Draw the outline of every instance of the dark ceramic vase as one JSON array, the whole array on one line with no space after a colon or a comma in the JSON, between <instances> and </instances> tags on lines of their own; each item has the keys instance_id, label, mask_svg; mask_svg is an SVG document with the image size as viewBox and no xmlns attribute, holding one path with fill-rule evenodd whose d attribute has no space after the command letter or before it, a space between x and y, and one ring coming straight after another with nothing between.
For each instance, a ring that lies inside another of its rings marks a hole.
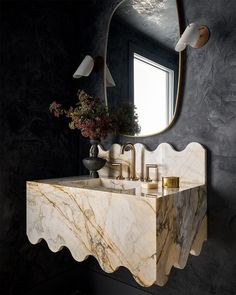
<instances>
[{"instance_id":1,"label":"dark ceramic vase","mask_svg":"<svg viewBox=\"0 0 236 295\"><path fill-rule=\"evenodd\" d=\"M97 171L99 170L105 165L106 161L107 160L98 157L98 145L100 142L100 140L98 139L90 139L91 146L90 151L90 157L83 159L83 163L86 168L90 171L90 176L93 178L99 178L99 175Z\"/></svg>"}]
</instances>

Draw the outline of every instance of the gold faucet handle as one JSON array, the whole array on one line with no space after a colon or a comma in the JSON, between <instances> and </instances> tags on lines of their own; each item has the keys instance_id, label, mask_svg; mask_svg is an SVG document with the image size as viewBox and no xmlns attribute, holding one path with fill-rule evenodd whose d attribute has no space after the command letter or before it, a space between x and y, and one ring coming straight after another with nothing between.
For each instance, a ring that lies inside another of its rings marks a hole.
<instances>
[{"instance_id":1,"label":"gold faucet handle","mask_svg":"<svg viewBox=\"0 0 236 295\"><path fill-rule=\"evenodd\" d=\"M144 180L144 181L149 182L153 180L149 177L149 171L152 167L153 168L157 169L158 168L157 164L146 164L146 176Z\"/></svg>"},{"instance_id":2,"label":"gold faucet handle","mask_svg":"<svg viewBox=\"0 0 236 295\"><path fill-rule=\"evenodd\" d=\"M112 166L119 167L119 174L116 178L116 179L121 180L125 179L122 174L122 163L111 163Z\"/></svg>"}]
</instances>

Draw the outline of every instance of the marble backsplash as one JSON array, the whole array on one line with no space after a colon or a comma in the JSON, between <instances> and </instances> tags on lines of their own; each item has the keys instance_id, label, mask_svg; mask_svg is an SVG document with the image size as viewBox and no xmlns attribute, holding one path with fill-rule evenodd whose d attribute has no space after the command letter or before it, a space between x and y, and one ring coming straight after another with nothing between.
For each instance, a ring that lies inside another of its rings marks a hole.
<instances>
[{"instance_id":1,"label":"marble backsplash","mask_svg":"<svg viewBox=\"0 0 236 295\"><path fill-rule=\"evenodd\" d=\"M181 151L176 151L169 143L162 143L153 151L148 150L143 144L139 143L135 144L136 156L136 173L139 178L145 177L145 164L157 164L157 169L150 169L150 175L151 179L160 181L163 176L175 176L180 177L180 182L187 183L191 183L206 184L206 150L200 143L193 142L188 144L185 149ZM119 144L113 144L109 150L104 150L100 145L99 150L99 157L106 159L107 161L106 165L99 171L99 175L113 177L119 175L119 167L115 166L112 166L112 163L122 163L123 176L128 177L130 173L131 163L131 157L130 152L121 153L122 146Z\"/></svg>"}]
</instances>

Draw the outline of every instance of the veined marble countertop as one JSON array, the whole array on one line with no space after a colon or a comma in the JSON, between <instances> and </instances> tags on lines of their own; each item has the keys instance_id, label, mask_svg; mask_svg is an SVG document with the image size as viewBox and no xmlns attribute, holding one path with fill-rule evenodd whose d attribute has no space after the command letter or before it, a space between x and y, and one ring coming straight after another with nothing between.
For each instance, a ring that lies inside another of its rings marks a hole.
<instances>
[{"instance_id":1,"label":"veined marble countertop","mask_svg":"<svg viewBox=\"0 0 236 295\"><path fill-rule=\"evenodd\" d=\"M88 190L95 190L114 193L127 194L133 196L158 198L170 195L187 190L195 188L200 186L204 186L204 184L185 182L180 182L180 188L162 188L162 182L160 181L157 182L157 188L151 189L142 188L142 182L139 180L133 181L126 179L122 180L118 180L112 177L91 178L90 176L74 176L72 177L59 178L51 179L38 180L32 181L41 183L54 185L58 186L78 188ZM30 183L30 181L27 182Z\"/></svg>"}]
</instances>

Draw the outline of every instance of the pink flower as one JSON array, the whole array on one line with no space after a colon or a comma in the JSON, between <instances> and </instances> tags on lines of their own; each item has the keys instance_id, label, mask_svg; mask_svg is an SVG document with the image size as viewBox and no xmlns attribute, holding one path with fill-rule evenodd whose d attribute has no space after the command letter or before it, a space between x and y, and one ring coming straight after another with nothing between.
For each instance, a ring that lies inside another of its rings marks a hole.
<instances>
[{"instance_id":1,"label":"pink flower","mask_svg":"<svg viewBox=\"0 0 236 295\"><path fill-rule=\"evenodd\" d=\"M69 124L69 128L73 129L77 129L81 131L81 133L84 137L97 138L103 138L107 136L108 132L111 128L111 123L112 121L109 115L105 106L98 98L90 96L86 92L82 90L78 90L77 95L79 101L75 103L75 108L71 107L67 110L61 108L61 104L60 104L55 101L51 104L49 108L51 113L56 117L64 114L70 120Z\"/></svg>"}]
</instances>

